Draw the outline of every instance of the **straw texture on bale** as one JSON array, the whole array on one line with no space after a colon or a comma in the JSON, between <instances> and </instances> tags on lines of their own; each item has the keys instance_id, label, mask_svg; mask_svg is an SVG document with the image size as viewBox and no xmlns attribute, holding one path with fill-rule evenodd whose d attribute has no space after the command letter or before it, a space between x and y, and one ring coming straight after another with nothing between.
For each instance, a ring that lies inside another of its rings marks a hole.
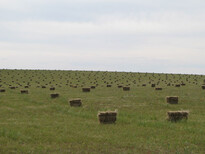
<instances>
[{"instance_id":1,"label":"straw texture on bale","mask_svg":"<svg viewBox=\"0 0 205 154\"><path fill-rule=\"evenodd\" d=\"M168 111L167 114L168 117L166 118L170 121L175 122L183 119L187 120L188 118L189 112L187 111Z\"/></svg>"},{"instance_id":2,"label":"straw texture on bale","mask_svg":"<svg viewBox=\"0 0 205 154\"><path fill-rule=\"evenodd\" d=\"M87 88L85 87L81 89L83 90L81 91L86 92L90 92L90 88Z\"/></svg>"},{"instance_id":3,"label":"straw texture on bale","mask_svg":"<svg viewBox=\"0 0 205 154\"><path fill-rule=\"evenodd\" d=\"M104 111L102 112L98 112L98 116L97 114L100 123L105 124L111 124L116 122L117 118L117 112L115 111Z\"/></svg>"},{"instance_id":4,"label":"straw texture on bale","mask_svg":"<svg viewBox=\"0 0 205 154\"><path fill-rule=\"evenodd\" d=\"M166 102L170 104L178 104L178 96L167 96L166 98Z\"/></svg>"},{"instance_id":5,"label":"straw texture on bale","mask_svg":"<svg viewBox=\"0 0 205 154\"><path fill-rule=\"evenodd\" d=\"M70 106L74 107L78 107L82 106L82 102L81 99L71 99L73 100L69 100L70 104Z\"/></svg>"},{"instance_id":6,"label":"straw texture on bale","mask_svg":"<svg viewBox=\"0 0 205 154\"><path fill-rule=\"evenodd\" d=\"M55 98L59 97L59 94L57 93L53 93L55 94L50 94L51 98Z\"/></svg>"}]
</instances>

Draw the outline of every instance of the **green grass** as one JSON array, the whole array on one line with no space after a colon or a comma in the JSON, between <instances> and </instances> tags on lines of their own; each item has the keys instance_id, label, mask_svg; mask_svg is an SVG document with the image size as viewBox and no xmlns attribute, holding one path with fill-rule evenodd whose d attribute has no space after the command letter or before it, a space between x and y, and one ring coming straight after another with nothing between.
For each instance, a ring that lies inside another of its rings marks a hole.
<instances>
[{"instance_id":1,"label":"green grass","mask_svg":"<svg viewBox=\"0 0 205 154\"><path fill-rule=\"evenodd\" d=\"M0 89L6 89L6 93L0 93L0 153L195 153L205 153L205 114L204 110L205 104L205 90L200 89L205 76L198 75L162 74L111 72L62 71L0 70ZM99 124L97 117L97 112L105 110L114 110L118 108L118 115L116 124ZM188 120L175 123L166 121L166 112L171 110L189 110L190 114ZM83 106L79 108L69 107L68 100L73 98L81 98ZM165 96L179 96L179 105L168 105L165 101ZM56 87L55 92L59 93L61 97L51 100L50 95L53 91L48 90L52 86ZM116 88L118 84L131 86L131 91L124 91L120 88ZM89 87L96 84L96 89L91 89L91 92L87 93L82 92L82 87ZM29 89L29 94L21 94L19 89L25 89L24 85L30 85ZM163 91L156 91L151 87L151 83L158 83L157 87L162 87ZM178 88L173 85L180 84L182 82L187 84ZM8 88L10 85L19 87L13 90ZM69 85L77 85L79 88L73 88ZM106 87L107 84L112 84L110 88ZM44 84L47 88L41 89ZM167 86L168 82L172 86ZM146 87L141 86L146 83Z\"/></svg>"}]
</instances>

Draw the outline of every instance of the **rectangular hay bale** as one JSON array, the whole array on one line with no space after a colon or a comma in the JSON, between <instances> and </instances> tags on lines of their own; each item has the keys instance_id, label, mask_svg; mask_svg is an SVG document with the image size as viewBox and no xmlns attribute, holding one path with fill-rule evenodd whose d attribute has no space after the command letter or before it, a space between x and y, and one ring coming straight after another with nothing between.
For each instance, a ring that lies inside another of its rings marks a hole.
<instances>
[{"instance_id":1,"label":"rectangular hay bale","mask_svg":"<svg viewBox=\"0 0 205 154\"><path fill-rule=\"evenodd\" d=\"M189 112L187 111L169 111L167 112L168 120L169 121L175 122L183 119L187 120L188 118Z\"/></svg>"},{"instance_id":2,"label":"rectangular hay bale","mask_svg":"<svg viewBox=\"0 0 205 154\"><path fill-rule=\"evenodd\" d=\"M100 123L105 124L112 124L116 122L117 118L117 112L115 111L104 111L102 112L98 112L98 116L97 114Z\"/></svg>"}]
</instances>

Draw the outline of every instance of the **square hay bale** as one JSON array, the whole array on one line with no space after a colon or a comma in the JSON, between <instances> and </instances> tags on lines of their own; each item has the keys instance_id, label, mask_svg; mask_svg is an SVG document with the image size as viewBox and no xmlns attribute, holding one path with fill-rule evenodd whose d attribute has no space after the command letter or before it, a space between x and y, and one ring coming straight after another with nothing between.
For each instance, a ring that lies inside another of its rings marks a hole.
<instances>
[{"instance_id":1,"label":"square hay bale","mask_svg":"<svg viewBox=\"0 0 205 154\"><path fill-rule=\"evenodd\" d=\"M123 87L123 91L130 91L130 87Z\"/></svg>"},{"instance_id":2,"label":"square hay bale","mask_svg":"<svg viewBox=\"0 0 205 154\"><path fill-rule=\"evenodd\" d=\"M107 87L111 87L113 86L108 84Z\"/></svg>"},{"instance_id":3,"label":"square hay bale","mask_svg":"<svg viewBox=\"0 0 205 154\"><path fill-rule=\"evenodd\" d=\"M155 84L151 84L151 87L155 87L156 85Z\"/></svg>"},{"instance_id":4,"label":"square hay bale","mask_svg":"<svg viewBox=\"0 0 205 154\"><path fill-rule=\"evenodd\" d=\"M59 94L57 93L52 93L54 94L50 94L51 98L55 98L59 97Z\"/></svg>"},{"instance_id":5,"label":"square hay bale","mask_svg":"<svg viewBox=\"0 0 205 154\"><path fill-rule=\"evenodd\" d=\"M55 87L51 87L50 90L55 90Z\"/></svg>"},{"instance_id":6,"label":"square hay bale","mask_svg":"<svg viewBox=\"0 0 205 154\"><path fill-rule=\"evenodd\" d=\"M7 90L3 89L0 89L0 92L5 92Z\"/></svg>"},{"instance_id":7,"label":"square hay bale","mask_svg":"<svg viewBox=\"0 0 205 154\"><path fill-rule=\"evenodd\" d=\"M170 104L178 104L178 98L180 97L176 96L167 96L166 98L166 102Z\"/></svg>"},{"instance_id":8,"label":"square hay bale","mask_svg":"<svg viewBox=\"0 0 205 154\"><path fill-rule=\"evenodd\" d=\"M205 85L202 85L201 87L204 91L205 89Z\"/></svg>"},{"instance_id":9,"label":"square hay bale","mask_svg":"<svg viewBox=\"0 0 205 154\"><path fill-rule=\"evenodd\" d=\"M143 87L147 86L145 85L147 84L142 84Z\"/></svg>"},{"instance_id":10,"label":"square hay bale","mask_svg":"<svg viewBox=\"0 0 205 154\"><path fill-rule=\"evenodd\" d=\"M86 87L85 87L81 89L83 90L81 91L86 92L90 92L90 88Z\"/></svg>"},{"instance_id":11,"label":"square hay bale","mask_svg":"<svg viewBox=\"0 0 205 154\"><path fill-rule=\"evenodd\" d=\"M156 88L154 89L156 90L162 90L162 88L158 87Z\"/></svg>"},{"instance_id":12,"label":"square hay bale","mask_svg":"<svg viewBox=\"0 0 205 154\"><path fill-rule=\"evenodd\" d=\"M98 116L97 114L100 123L105 124L112 124L116 122L117 118L117 112L115 111L101 111L103 112L98 112Z\"/></svg>"},{"instance_id":13,"label":"square hay bale","mask_svg":"<svg viewBox=\"0 0 205 154\"><path fill-rule=\"evenodd\" d=\"M187 111L168 111L167 114L168 117L167 118L168 121L176 122L182 120L183 119L187 120L188 118L189 112Z\"/></svg>"},{"instance_id":14,"label":"square hay bale","mask_svg":"<svg viewBox=\"0 0 205 154\"><path fill-rule=\"evenodd\" d=\"M16 89L16 87L10 87L10 89Z\"/></svg>"},{"instance_id":15,"label":"square hay bale","mask_svg":"<svg viewBox=\"0 0 205 154\"><path fill-rule=\"evenodd\" d=\"M122 85L118 85L118 88L122 88L123 86Z\"/></svg>"},{"instance_id":16,"label":"square hay bale","mask_svg":"<svg viewBox=\"0 0 205 154\"><path fill-rule=\"evenodd\" d=\"M28 94L29 93L28 90L21 90L21 92L20 90L21 94Z\"/></svg>"},{"instance_id":17,"label":"square hay bale","mask_svg":"<svg viewBox=\"0 0 205 154\"><path fill-rule=\"evenodd\" d=\"M82 106L82 102L81 99L78 98L76 99L69 100L71 108L72 107L78 107Z\"/></svg>"},{"instance_id":18,"label":"square hay bale","mask_svg":"<svg viewBox=\"0 0 205 154\"><path fill-rule=\"evenodd\" d=\"M47 87L46 86L42 86L43 89Z\"/></svg>"}]
</instances>

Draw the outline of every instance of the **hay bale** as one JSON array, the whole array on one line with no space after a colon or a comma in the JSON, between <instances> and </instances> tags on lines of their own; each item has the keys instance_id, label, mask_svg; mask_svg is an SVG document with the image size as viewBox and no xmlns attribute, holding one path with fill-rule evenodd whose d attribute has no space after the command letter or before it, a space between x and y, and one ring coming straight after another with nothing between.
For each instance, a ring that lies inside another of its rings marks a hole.
<instances>
[{"instance_id":1,"label":"hay bale","mask_svg":"<svg viewBox=\"0 0 205 154\"><path fill-rule=\"evenodd\" d=\"M91 86L91 89L95 89L96 87L95 86Z\"/></svg>"},{"instance_id":2,"label":"hay bale","mask_svg":"<svg viewBox=\"0 0 205 154\"><path fill-rule=\"evenodd\" d=\"M54 94L50 94L51 98L55 98L59 97L59 94L57 93L52 93Z\"/></svg>"},{"instance_id":3,"label":"hay bale","mask_svg":"<svg viewBox=\"0 0 205 154\"><path fill-rule=\"evenodd\" d=\"M78 107L82 106L82 102L81 99L77 98L78 99L73 99L68 102L70 102L70 106L73 107Z\"/></svg>"},{"instance_id":4,"label":"hay bale","mask_svg":"<svg viewBox=\"0 0 205 154\"><path fill-rule=\"evenodd\" d=\"M0 92L6 92L6 90L4 89L0 89Z\"/></svg>"},{"instance_id":5,"label":"hay bale","mask_svg":"<svg viewBox=\"0 0 205 154\"><path fill-rule=\"evenodd\" d=\"M28 94L29 93L28 90L21 90L21 92L20 90L21 94Z\"/></svg>"},{"instance_id":6,"label":"hay bale","mask_svg":"<svg viewBox=\"0 0 205 154\"><path fill-rule=\"evenodd\" d=\"M178 96L167 96L166 98L166 102L170 104L178 104Z\"/></svg>"},{"instance_id":7,"label":"hay bale","mask_svg":"<svg viewBox=\"0 0 205 154\"><path fill-rule=\"evenodd\" d=\"M175 87L180 87L181 85L180 84L176 84Z\"/></svg>"},{"instance_id":8,"label":"hay bale","mask_svg":"<svg viewBox=\"0 0 205 154\"><path fill-rule=\"evenodd\" d=\"M47 87L46 86L42 86L43 89Z\"/></svg>"},{"instance_id":9,"label":"hay bale","mask_svg":"<svg viewBox=\"0 0 205 154\"><path fill-rule=\"evenodd\" d=\"M123 91L130 91L130 87L123 87Z\"/></svg>"},{"instance_id":10,"label":"hay bale","mask_svg":"<svg viewBox=\"0 0 205 154\"><path fill-rule=\"evenodd\" d=\"M202 85L201 87L204 91L205 89L205 85Z\"/></svg>"},{"instance_id":11,"label":"hay bale","mask_svg":"<svg viewBox=\"0 0 205 154\"><path fill-rule=\"evenodd\" d=\"M189 112L187 111L168 111L167 114L168 118L167 116L167 120L174 122L176 122L183 119L187 120L188 118Z\"/></svg>"},{"instance_id":12,"label":"hay bale","mask_svg":"<svg viewBox=\"0 0 205 154\"><path fill-rule=\"evenodd\" d=\"M147 86L145 85L147 84L142 84L143 87Z\"/></svg>"},{"instance_id":13,"label":"hay bale","mask_svg":"<svg viewBox=\"0 0 205 154\"><path fill-rule=\"evenodd\" d=\"M111 87L113 86L108 84L107 87Z\"/></svg>"},{"instance_id":14,"label":"hay bale","mask_svg":"<svg viewBox=\"0 0 205 154\"><path fill-rule=\"evenodd\" d=\"M151 84L151 87L155 87L156 85L155 84Z\"/></svg>"},{"instance_id":15,"label":"hay bale","mask_svg":"<svg viewBox=\"0 0 205 154\"><path fill-rule=\"evenodd\" d=\"M156 88L154 89L156 90L162 90L162 88L158 87Z\"/></svg>"},{"instance_id":16,"label":"hay bale","mask_svg":"<svg viewBox=\"0 0 205 154\"><path fill-rule=\"evenodd\" d=\"M16 87L12 87L14 86L10 87L10 89L16 89Z\"/></svg>"},{"instance_id":17,"label":"hay bale","mask_svg":"<svg viewBox=\"0 0 205 154\"><path fill-rule=\"evenodd\" d=\"M55 90L55 87L51 87L50 90Z\"/></svg>"},{"instance_id":18,"label":"hay bale","mask_svg":"<svg viewBox=\"0 0 205 154\"><path fill-rule=\"evenodd\" d=\"M86 92L90 92L90 88L86 87L85 87L81 89L83 90L81 91Z\"/></svg>"},{"instance_id":19,"label":"hay bale","mask_svg":"<svg viewBox=\"0 0 205 154\"><path fill-rule=\"evenodd\" d=\"M117 112L115 111L105 111L101 112L98 112L98 116L97 114L100 123L105 124L110 124L115 123L115 122L117 119Z\"/></svg>"},{"instance_id":20,"label":"hay bale","mask_svg":"<svg viewBox=\"0 0 205 154\"><path fill-rule=\"evenodd\" d=\"M118 88L122 88L123 86L122 85L118 85Z\"/></svg>"}]
</instances>

